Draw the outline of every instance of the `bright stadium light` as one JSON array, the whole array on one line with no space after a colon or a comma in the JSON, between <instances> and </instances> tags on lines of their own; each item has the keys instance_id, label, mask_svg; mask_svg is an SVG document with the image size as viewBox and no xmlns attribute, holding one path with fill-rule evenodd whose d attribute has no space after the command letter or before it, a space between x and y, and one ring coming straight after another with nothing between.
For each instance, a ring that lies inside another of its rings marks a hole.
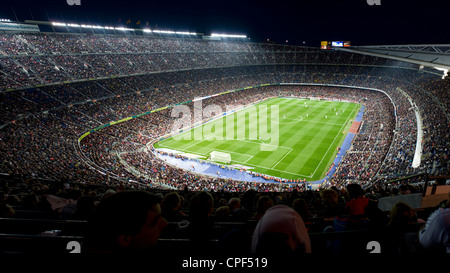
<instances>
[{"instance_id":1,"label":"bright stadium light","mask_svg":"<svg viewBox=\"0 0 450 273\"><path fill-rule=\"evenodd\" d=\"M165 30L153 30L154 33L167 34L176 34L175 31Z\"/></svg>"},{"instance_id":2,"label":"bright stadium light","mask_svg":"<svg viewBox=\"0 0 450 273\"><path fill-rule=\"evenodd\" d=\"M135 31L135 29L131 28L122 27L102 26L98 25L76 24L72 24L68 23L68 24L60 22L52 22L53 27L54 26L73 27L93 29L104 29L108 30L127 31ZM145 33L157 33L161 34L180 35L198 35L198 33L185 31L160 30L153 30L146 28L141 30Z\"/></svg>"},{"instance_id":3,"label":"bright stadium light","mask_svg":"<svg viewBox=\"0 0 450 273\"><path fill-rule=\"evenodd\" d=\"M115 30L124 31L134 31L134 29L122 27L103 26L97 25L78 24L68 23L69 24L58 22L52 22L52 25L57 26L61 26L78 28L97 29Z\"/></svg>"},{"instance_id":4,"label":"bright stadium light","mask_svg":"<svg viewBox=\"0 0 450 273\"><path fill-rule=\"evenodd\" d=\"M240 35L230 34L226 34L212 33L211 35L212 37L216 37L233 38L242 38L246 39L248 37L245 35Z\"/></svg>"},{"instance_id":5,"label":"bright stadium light","mask_svg":"<svg viewBox=\"0 0 450 273\"><path fill-rule=\"evenodd\" d=\"M97 25L86 25L82 24L81 27L83 28L98 29L104 29L104 27Z\"/></svg>"},{"instance_id":6,"label":"bright stadium light","mask_svg":"<svg viewBox=\"0 0 450 273\"><path fill-rule=\"evenodd\" d=\"M121 31L132 31L134 30L130 28L120 27L116 27L113 29Z\"/></svg>"},{"instance_id":7,"label":"bright stadium light","mask_svg":"<svg viewBox=\"0 0 450 273\"><path fill-rule=\"evenodd\" d=\"M197 33L187 32L176 31L175 33L179 35L197 35Z\"/></svg>"},{"instance_id":8,"label":"bright stadium light","mask_svg":"<svg viewBox=\"0 0 450 273\"><path fill-rule=\"evenodd\" d=\"M145 29L142 31L150 33L151 32L161 34L179 35L197 35L197 33L184 31L180 31L164 30L153 30Z\"/></svg>"},{"instance_id":9,"label":"bright stadium light","mask_svg":"<svg viewBox=\"0 0 450 273\"><path fill-rule=\"evenodd\" d=\"M68 26L64 23L56 22L52 22L52 25L57 26Z\"/></svg>"}]
</instances>

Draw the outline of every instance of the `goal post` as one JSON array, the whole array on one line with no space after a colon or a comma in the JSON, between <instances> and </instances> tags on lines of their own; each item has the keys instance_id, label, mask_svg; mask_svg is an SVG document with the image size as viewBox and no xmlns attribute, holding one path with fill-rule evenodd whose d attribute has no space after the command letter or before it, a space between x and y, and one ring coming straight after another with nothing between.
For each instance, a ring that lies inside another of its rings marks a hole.
<instances>
[{"instance_id":1,"label":"goal post","mask_svg":"<svg viewBox=\"0 0 450 273\"><path fill-rule=\"evenodd\" d=\"M210 153L210 157L212 161L227 163L230 163L231 161L231 154L222 152L214 151Z\"/></svg>"}]
</instances>

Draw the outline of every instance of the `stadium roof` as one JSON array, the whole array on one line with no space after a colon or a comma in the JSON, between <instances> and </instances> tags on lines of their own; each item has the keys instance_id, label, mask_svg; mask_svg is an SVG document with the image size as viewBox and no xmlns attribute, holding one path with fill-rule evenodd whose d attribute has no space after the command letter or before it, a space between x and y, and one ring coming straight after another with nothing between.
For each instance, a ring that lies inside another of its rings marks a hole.
<instances>
[{"instance_id":1,"label":"stadium roof","mask_svg":"<svg viewBox=\"0 0 450 273\"><path fill-rule=\"evenodd\" d=\"M368 46L353 46L349 48L335 48L338 50L386 58L406 62L417 64L442 70L450 70L450 44L427 44L425 45L390 45Z\"/></svg>"}]
</instances>

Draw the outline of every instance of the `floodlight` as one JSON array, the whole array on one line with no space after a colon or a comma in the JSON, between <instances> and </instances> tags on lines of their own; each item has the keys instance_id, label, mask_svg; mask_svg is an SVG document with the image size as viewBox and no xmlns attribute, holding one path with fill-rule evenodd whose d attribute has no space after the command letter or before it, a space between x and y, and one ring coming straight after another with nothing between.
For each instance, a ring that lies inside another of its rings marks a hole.
<instances>
[{"instance_id":1,"label":"floodlight","mask_svg":"<svg viewBox=\"0 0 450 273\"><path fill-rule=\"evenodd\" d=\"M242 35L226 34L212 33L211 35L212 37L216 37L233 38L247 38L247 36L246 35Z\"/></svg>"},{"instance_id":2,"label":"floodlight","mask_svg":"<svg viewBox=\"0 0 450 273\"><path fill-rule=\"evenodd\" d=\"M64 23L56 22L52 22L52 25L57 26L68 26Z\"/></svg>"},{"instance_id":3,"label":"floodlight","mask_svg":"<svg viewBox=\"0 0 450 273\"><path fill-rule=\"evenodd\" d=\"M196 33L188 32L182 32L179 31L175 32L176 34L183 35L198 35Z\"/></svg>"},{"instance_id":4,"label":"floodlight","mask_svg":"<svg viewBox=\"0 0 450 273\"><path fill-rule=\"evenodd\" d=\"M175 31L163 30L153 30L154 33L169 34L175 34Z\"/></svg>"},{"instance_id":5,"label":"floodlight","mask_svg":"<svg viewBox=\"0 0 450 273\"><path fill-rule=\"evenodd\" d=\"M134 30L130 28L120 27L116 27L113 29L123 31L132 31Z\"/></svg>"}]
</instances>

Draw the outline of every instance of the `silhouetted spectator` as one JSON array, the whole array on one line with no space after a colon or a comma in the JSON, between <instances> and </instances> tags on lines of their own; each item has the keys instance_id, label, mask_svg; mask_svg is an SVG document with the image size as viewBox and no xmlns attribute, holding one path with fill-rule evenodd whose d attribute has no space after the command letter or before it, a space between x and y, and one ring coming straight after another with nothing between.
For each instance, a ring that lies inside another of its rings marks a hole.
<instances>
[{"instance_id":1,"label":"silhouetted spectator","mask_svg":"<svg viewBox=\"0 0 450 273\"><path fill-rule=\"evenodd\" d=\"M294 210L301 216L304 221L309 217L310 217L310 213L309 210L308 205L305 199L301 198L298 198L294 200L292 205Z\"/></svg>"},{"instance_id":2,"label":"silhouetted spectator","mask_svg":"<svg viewBox=\"0 0 450 273\"><path fill-rule=\"evenodd\" d=\"M214 218L216 222L226 221L229 220L230 213L230 209L229 207L225 205L226 206L221 206L217 208L214 214Z\"/></svg>"},{"instance_id":3,"label":"silhouetted spectator","mask_svg":"<svg viewBox=\"0 0 450 273\"><path fill-rule=\"evenodd\" d=\"M74 220L88 220L96 206L96 201L97 203L95 196L89 195L84 195L78 199L76 204L76 208L72 215L69 216L69 219Z\"/></svg>"},{"instance_id":4,"label":"silhouetted spectator","mask_svg":"<svg viewBox=\"0 0 450 273\"><path fill-rule=\"evenodd\" d=\"M174 222L181 221L185 215L180 209L181 209L181 199L177 192L170 192L165 195L161 204L162 216L169 222Z\"/></svg>"},{"instance_id":5,"label":"silhouetted spectator","mask_svg":"<svg viewBox=\"0 0 450 273\"><path fill-rule=\"evenodd\" d=\"M350 184L346 187L349 193L349 199L346 203L346 208L350 216L359 216L363 215L367 212L365 211L368 206L369 202L368 198L364 196L365 192L359 184Z\"/></svg>"},{"instance_id":6,"label":"silhouetted spectator","mask_svg":"<svg viewBox=\"0 0 450 273\"><path fill-rule=\"evenodd\" d=\"M403 202L398 202L390 209L390 218L387 226L388 236L386 242L388 246L385 250L386 253L397 254L406 254L417 253L418 249L416 241L417 237L417 233L421 225L425 224L425 221L418 219L414 210L407 204Z\"/></svg>"},{"instance_id":7,"label":"silhouetted spectator","mask_svg":"<svg viewBox=\"0 0 450 273\"><path fill-rule=\"evenodd\" d=\"M339 197L338 192L332 189L325 189L320 192L323 204L323 210L319 211L317 216L321 216L327 218L333 218L339 215L341 215L345 214L345 207L341 204L339 202Z\"/></svg>"},{"instance_id":8,"label":"silhouetted spectator","mask_svg":"<svg viewBox=\"0 0 450 273\"><path fill-rule=\"evenodd\" d=\"M261 196L258 200L257 202L256 211L254 215L249 219L254 220L255 220L259 221L264 215L267 210L271 207L272 207L274 202L273 201L269 196Z\"/></svg>"},{"instance_id":9,"label":"silhouetted spectator","mask_svg":"<svg viewBox=\"0 0 450 273\"><path fill-rule=\"evenodd\" d=\"M211 217L214 211L214 200L211 194L207 192L201 191L203 192L198 192L193 195L190 200L189 207L190 232L190 236L192 240L199 241L203 241L211 239L214 235L213 218Z\"/></svg>"},{"instance_id":10,"label":"silhouetted spectator","mask_svg":"<svg viewBox=\"0 0 450 273\"><path fill-rule=\"evenodd\" d=\"M14 216L15 214L15 210L8 204L4 203L0 203L0 217L3 218L9 218Z\"/></svg>"},{"instance_id":11,"label":"silhouetted spectator","mask_svg":"<svg viewBox=\"0 0 450 273\"><path fill-rule=\"evenodd\" d=\"M163 200L161 196L144 191L134 190L125 190L116 193L102 200L95 209L93 214L89 222L89 228L86 237L86 243L82 252L95 253L145 252L150 251L155 247L163 229L167 225L167 221L161 216L160 202Z\"/></svg>"}]
</instances>

